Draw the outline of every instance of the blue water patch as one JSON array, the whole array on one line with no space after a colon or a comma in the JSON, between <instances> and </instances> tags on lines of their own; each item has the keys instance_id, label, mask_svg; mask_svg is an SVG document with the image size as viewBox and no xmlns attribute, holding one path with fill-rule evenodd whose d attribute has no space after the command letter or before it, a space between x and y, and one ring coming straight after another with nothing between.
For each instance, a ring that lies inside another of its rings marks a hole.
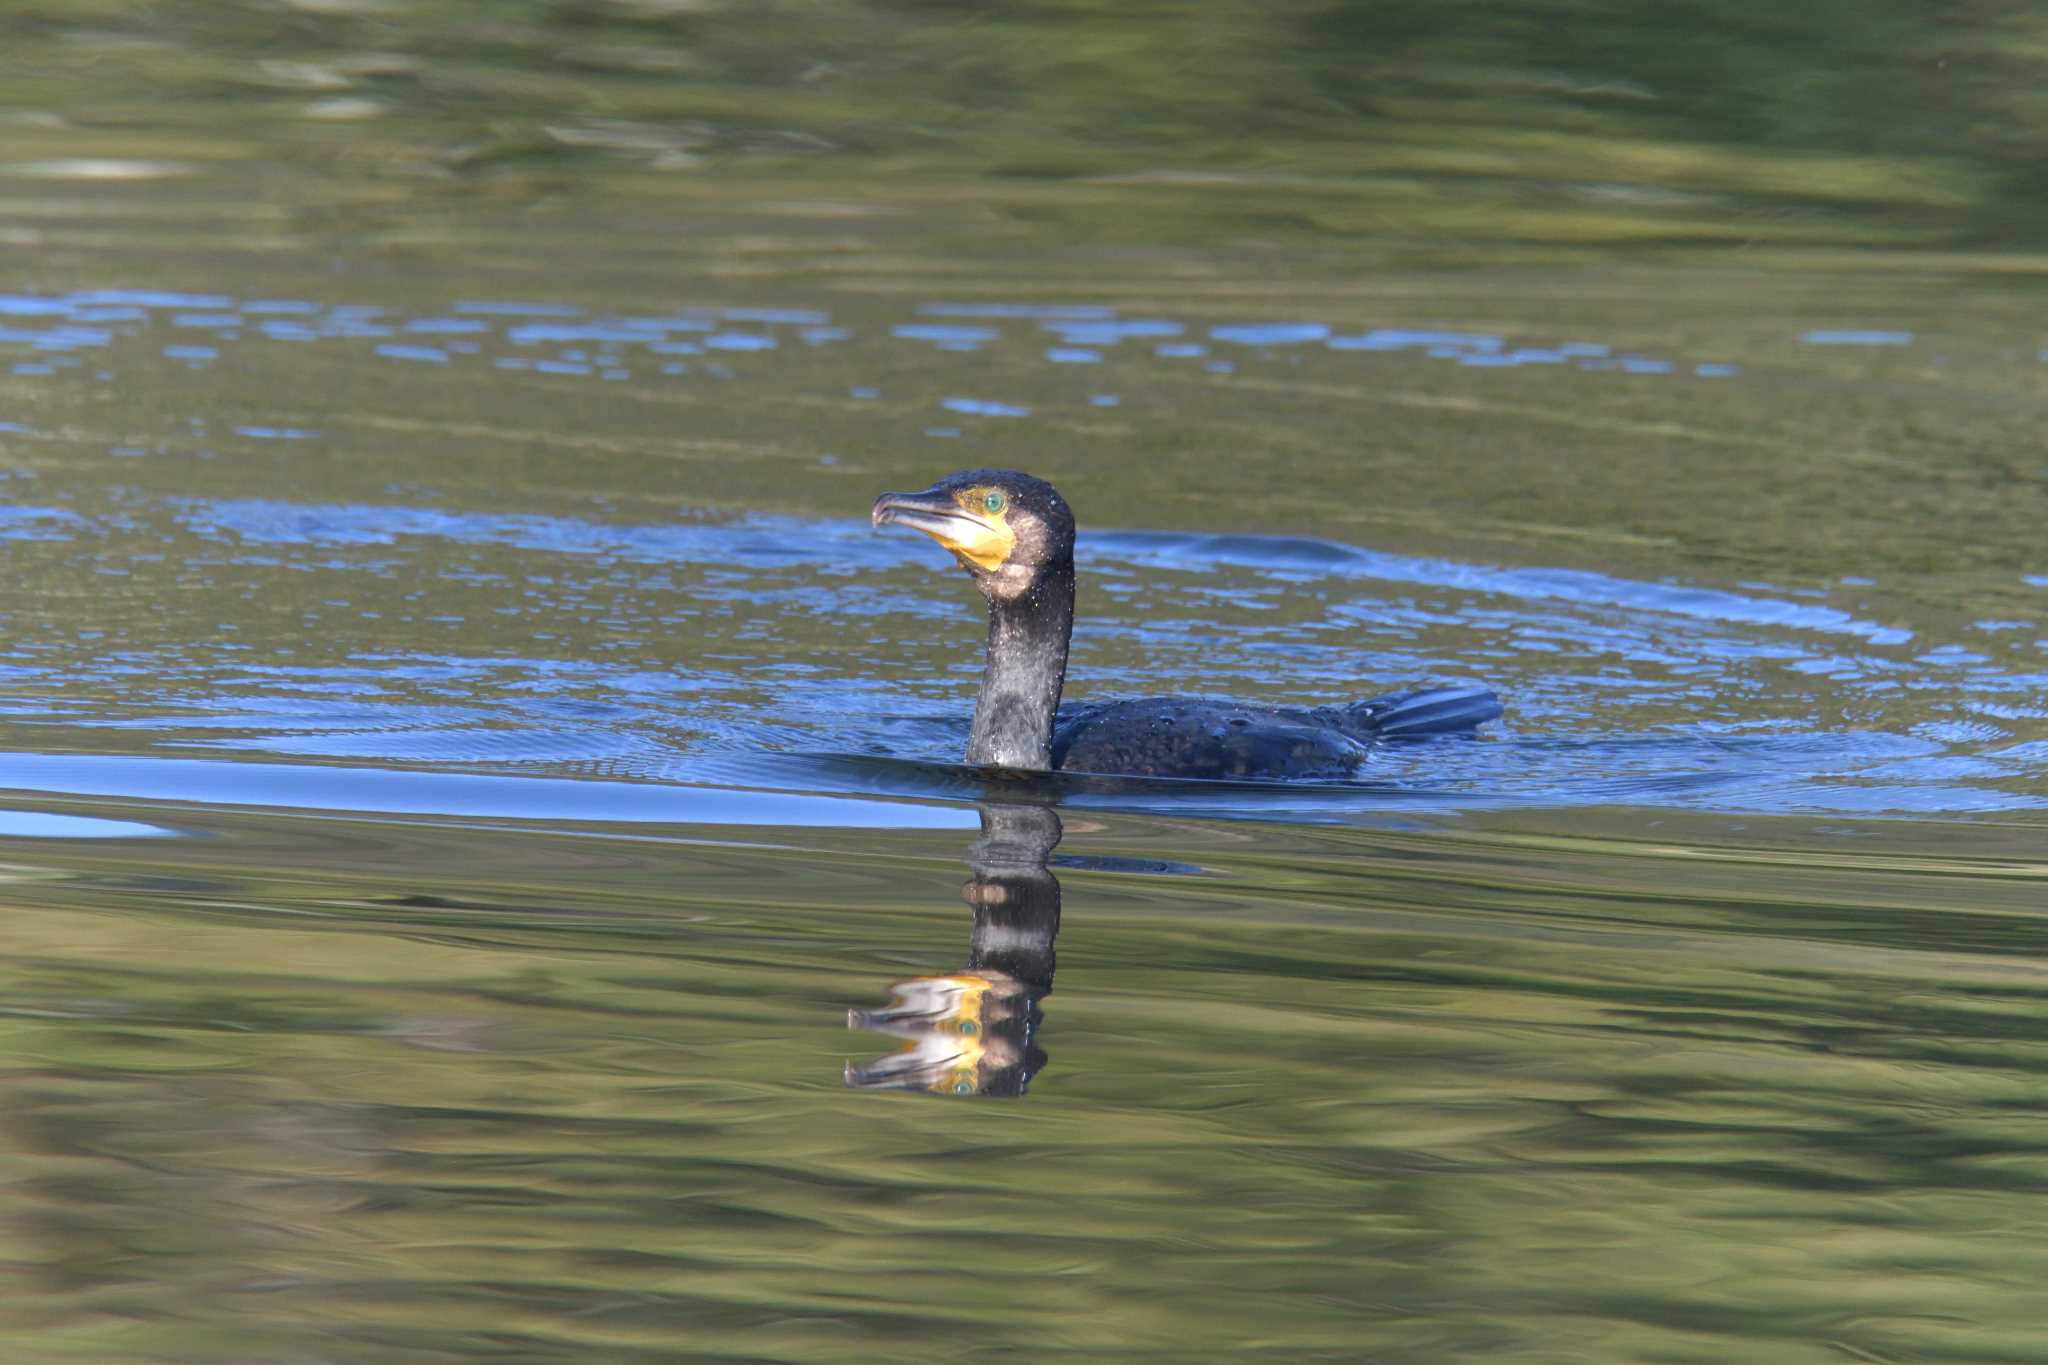
<instances>
[{"instance_id":1,"label":"blue water patch","mask_svg":"<svg viewBox=\"0 0 2048 1365\"><path fill-rule=\"evenodd\" d=\"M476 525L476 533L492 539L482 528L499 519L462 518L432 510L395 507L307 505L258 499L235 500L174 500L170 505L181 513L185 527L202 536L221 537L224 533L244 542L291 544L390 544L404 534L435 534L465 522Z\"/></svg>"},{"instance_id":2,"label":"blue water patch","mask_svg":"<svg viewBox=\"0 0 2048 1365\"><path fill-rule=\"evenodd\" d=\"M631 316L615 319L615 325L634 333L663 333L679 331L706 332L717 329L717 321L709 316L686 314L655 316Z\"/></svg>"},{"instance_id":3,"label":"blue water patch","mask_svg":"<svg viewBox=\"0 0 2048 1365\"><path fill-rule=\"evenodd\" d=\"M992 328L962 325L930 323L897 324L891 330L891 335L900 339L930 342L944 345L977 346L996 340L999 334Z\"/></svg>"},{"instance_id":4,"label":"blue water patch","mask_svg":"<svg viewBox=\"0 0 2048 1365\"><path fill-rule=\"evenodd\" d=\"M0 503L0 540L49 541L71 539L84 520L69 509Z\"/></svg>"},{"instance_id":5,"label":"blue water patch","mask_svg":"<svg viewBox=\"0 0 2048 1365\"><path fill-rule=\"evenodd\" d=\"M657 343L662 340L667 329L651 326L634 325L616 321L572 322L542 322L522 323L508 328L505 334L507 340L518 345L536 345L578 342L608 343L617 345Z\"/></svg>"},{"instance_id":6,"label":"blue water patch","mask_svg":"<svg viewBox=\"0 0 2048 1365\"><path fill-rule=\"evenodd\" d=\"M1323 324L1299 322L1220 324L1209 329L1209 336L1214 340L1254 346L1281 346L1323 341L1329 337L1330 329Z\"/></svg>"},{"instance_id":7,"label":"blue water patch","mask_svg":"<svg viewBox=\"0 0 2048 1365\"><path fill-rule=\"evenodd\" d=\"M1134 319L1073 321L1049 320L1041 324L1044 330L1055 332L1066 345L1081 347L1112 347L1127 339L1173 337L1181 335L1185 328L1180 324L1164 319Z\"/></svg>"},{"instance_id":8,"label":"blue water patch","mask_svg":"<svg viewBox=\"0 0 2048 1365\"><path fill-rule=\"evenodd\" d=\"M950 411L973 415L999 417L1029 417L1032 409L1024 406L966 397L950 397L941 401L940 406Z\"/></svg>"},{"instance_id":9,"label":"blue water patch","mask_svg":"<svg viewBox=\"0 0 2048 1365\"><path fill-rule=\"evenodd\" d=\"M175 837L176 831L161 826L132 821L15 809L0 809L0 838L51 839L114 839Z\"/></svg>"},{"instance_id":10,"label":"blue water patch","mask_svg":"<svg viewBox=\"0 0 2048 1365\"><path fill-rule=\"evenodd\" d=\"M1911 345L1916 335L1909 331L1838 329L1819 329L1806 332L1800 340L1810 345L1879 347Z\"/></svg>"},{"instance_id":11,"label":"blue water patch","mask_svg":"<svg viewBox=\"0 0 2048 1365\"><path fill-rule=\"evenodd\" d=\"M222 295L201 295L159 290L117 288L80 291L66 296L73 305L127 305L147 308L219 311L233 308L236 302L230 297Z\"/></svg>"},{"instance_id":12,"label":"blue water patch","mask_svg":"<svg viewBox=\"0 0 2048 1365\"><path fill-rule=\"evenodd\" d=\"M486 333L491 330L491 324L472 318L455 318L431 317L411 321L405 324L405 331L423 334L448 334L453 335Z\"/></svg>"},{"instance_id":13,"label":"blue water patch","mask_svg":"<svg viewBox=\"0 0 2048 1365\"><path fill-rule=\"evenodd\" d=\"M450 359L448 352L440 348L416 345L394 344L380 344L375 349L375 354L391 359L446 365Z\"/></svg>"},{"instance_id":14,"label":"blue water patch","mask_svg":"<svg viewBox=\"0 0 2048 1365\"><path fill-rule=\"evenodd\" d=\"M0 327L0 343L28 344L42 350L63 350L105 346L113 340L113 333L103 328L64 324L48 330Z\"/></svg>"},{"instance_id":15,"label":"blue water patch","mask_svg":"<svg viewBox=\"0 0 2048 1365\"><path fill-rule=\"evenodd\" d=\"M255 439L299 441L319 439L324 433L318 430L297 428L246 425L233 427L235 434Z\"/></svg>"},{"instance_id":16,"label":"blue water patch","mask_svg":"<svg viewBox=\"0 0 2048 1365\"><path fill-rule=\"evenodd\" d=\"M977 829L979 817L971 807L660 784L178 759L66 755L0 754L0 788L47 793L262 808L531 820L551 824L621 823L777 827Z\"/></svg>"},{"instance_id":17,"label":"blue water patch","mask_svg":"<svg viewBox=\"0 0 2048 1365\"><path fill-rule=\"evenodd\" d=\"M1919 656L1915 662L1936 667L1954 667L1966 665L1981 664L1988 662L1987 656L1959 645L1941 645Z\"/></svg>"},{"instance_id":18,"label":"blue water patch","mask_svg":"<svg viewBox=\"0 0 2048 1365\"><path fill-rule=\"evenodd\" d=\"M0 315L29 316L66 316L73 306L66 300L34 296L24 296L0 294Z\"/></svg>"},{"instance_id":19,"label":"blue water patch","mask_svg":"<svg viewBox=\"0 0 2048 1365\"><path fill-rule=\"evenodd\" d=\"M1103 357L1098 351L1069 347L1056 347L1045 350L1045 358L1052 363L1065 364L1099 364Z\"/></svg>"},{"instance_id":20,"label":"blue water patch","mask_svg":"<svg viewBox=\"0 0 2048 1365\"><path fill-rule=\"evenodd\" d=\"M1397 328L1378 328L1357 336L1329 336L1324 344L1332 350L1393 351L1416 349L1444 351L1453 354L1469 350L1489 351L1499 349L1503 344L1502 338L1489 334L1436 330L1421 330ZM1607 348L1599 347L1595 353L1604 354Z\"/></svg>"}]
</instances>

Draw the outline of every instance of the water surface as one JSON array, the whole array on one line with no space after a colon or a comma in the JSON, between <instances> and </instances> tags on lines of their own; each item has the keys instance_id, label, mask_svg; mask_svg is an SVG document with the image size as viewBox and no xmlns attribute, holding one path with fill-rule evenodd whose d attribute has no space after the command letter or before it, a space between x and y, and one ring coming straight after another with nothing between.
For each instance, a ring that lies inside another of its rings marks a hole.
<instances>
[{"instance_id":1,"label":"water surface","mask_svg":"<svg viewBox=\"0 0 2048 1365\"><path fill-rule=\"evenodd\" d=\"M1 1356L22 1361L873 1360L2038 1361L2042 1334L2042 807L2048 800L2048 613L2040 263L2032 254L2030 19L1785 16L1672 42L1673 22L1323 6L1160 16L647 4L17 7L0 134L0 838ZM1347 784L995 776L958 765L983 634L971 588L926 541L869 532L871 497L982 464L1055 479L1083 523L1072 697L1190 690L1315 703L1428 682L1487 682L1508 712L1475 741L1386 746Z\"/></svg>"},{"instance_id":2,"label":"water surface","mask_svg":"<svg viewBox=\"0 0 2048 1365\"><path fill-rule=\"evenodd\" d=\"M1546 386L1706 388L1768 410L1780 400L1759 375L1661 360L1654 371L1620 369L1608 343L1509 348L1497 335L1383 327L1351 335L1320 324L1213 325L1092 308L929 303L903 311L947 322L886 324L821 308L687 306L620 317L565 303L459 300L417 316L374 305L105 289L0 299L35 377L10 424L17 501L0 530L21 582L53 585L16 605L9 673L16 747L220 752L650 779L890 788L904 774L860 765L790 766L790 758L867 754L943 763L957 753L980 659L971 598L925 543L870 534L860 513L885 479L1048 449L1032 466L1092 483L1086 452L1113 459L1167 384L1230 389L1240 373L1286 372L1293 384L1453 383L1474 358L1547 373ZM2024 574L2002 591L2014 614L1967 619L1928 610L1926 574L1718 582L1382 549L1321 535L1199 533L1084 523L1073 696L1188 689L1320 702L1423 682L1487 680L1512 700L1509 721L1480 745L1391 746L1364 777L1474 804L1629 802L1732 810L1948 813L2032 809L2042 801L2048 644ZM834 414L887 405L897 449L788 457L738 441L699 450L680 477L654 467L673 413L720 405L795 400ZM414 385L433 407L596 403L570 430L421 423L310 394L262 403L248 390L298 366L319 374L323 391ZM94 393L154 384L237 394L229 416L185 416L155 438L108 446L54 417ZM1365 502L1379 487L1339 460L1253 474L1246 515L1286 523L1259 494ZM787 466L793 505L688 496L743 463ZM1107 368L1075 382L1036 343L1045 333L1093 341ZM1221 374L1131 340L1198 333L1235 358ZM1239 468L1200 448L1173 458L1177 481L1220 489ZM1256 389L1237 399L1283 445L1297 413ZM1121 507L1170 519L1173 489ZM965 387L1031 400L966 399ZM829 497L841 515L805 514Z\"/></svg>"},{"instance_id":3,"label":"water surface","mask_svg":"<svg viewBox=\"0 0 2048 1365\"><path fill-rule=\"evenodd\" d=\"M949 1355L1369 1351L1413 1357L1815 1359L1841 1354L2024 1361L2038 1332L2038 863L1989 827L1916 853L1860 829L1591 818L1315 830L1071 814L1051 870L1061 894L1056 980L1039 1000L1027 1095L1007 1102L846 1089L841 1070L876 1065L893 1041L844 1026L925 982L957 980L988 944L959 902L971 832L704 830L315 819L157 809L185 838L15 847L7 924L10 1213L0 1222L13 1289L0 1328L21 1358L202 1359L233 1353L373 1360L460 1356L842 1359L913 1349Z\"/></svg>"}]
</instances>

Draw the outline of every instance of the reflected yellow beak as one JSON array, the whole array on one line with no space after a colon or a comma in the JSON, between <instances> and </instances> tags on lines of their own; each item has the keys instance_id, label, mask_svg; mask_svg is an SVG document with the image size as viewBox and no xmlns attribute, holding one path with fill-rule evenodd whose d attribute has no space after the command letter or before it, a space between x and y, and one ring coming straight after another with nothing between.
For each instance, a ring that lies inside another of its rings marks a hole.
<instances>
[{"instance_id":1,"label":"reflected yellow beak","mask_svg":"<svg viewBox=\"0 0 2048 1365\"><path fill-rule=\"evenodd\" d=\"M1015 544L1015 536L1002 517L971 511L951 494L935 489L917 493L885 493L875 500L871 513L871 525L876 529L896 524L923 532L964 561L992 573L1007 560Z\"/></svg>"}]
</instances>

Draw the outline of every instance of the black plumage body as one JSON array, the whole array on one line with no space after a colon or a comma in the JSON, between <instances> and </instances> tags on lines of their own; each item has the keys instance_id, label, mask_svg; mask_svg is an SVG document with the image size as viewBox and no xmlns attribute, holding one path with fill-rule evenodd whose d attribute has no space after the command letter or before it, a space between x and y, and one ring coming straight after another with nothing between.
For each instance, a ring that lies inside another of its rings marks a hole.
<instances>
[{"instance_id":1,"label":"black plumage body","mask_svg":"<svg viewBox=\"0 0 2048 1365\"><path fill-rule=\"evenodd\" d=\"M1053 768L1079 772L1220 779L1337 779L1353 775L1377 742L1464 733L1499 714L1498 701L1484 688L1446 688L1391 694L1357 703L1316 707L1270 707L1203 697L1141 698L1077 704L1061 708L1054 729L1050 755Z\"/></svg>"}]
</instances>

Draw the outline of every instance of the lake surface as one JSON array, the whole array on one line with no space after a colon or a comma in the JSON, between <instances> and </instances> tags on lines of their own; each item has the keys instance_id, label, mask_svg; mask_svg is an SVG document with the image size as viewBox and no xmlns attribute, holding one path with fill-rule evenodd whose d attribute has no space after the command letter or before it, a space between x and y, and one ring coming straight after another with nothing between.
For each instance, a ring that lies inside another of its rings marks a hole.
<instances>
[{"instance_id":1,"label":"lake surface","mask_svg":"<svg viewBox=\"0 0 2048 1365\"><path fill-rule=\"evenodd\" d=\"M1245 19L1121 59L1137 74L1176 53L1265 111L1256 148L1191 83L1149 143L1094 44L1147 36L1135 18L956 27L850 5L790 40L762 14L695 5L570 5L542 15L328 3L126 16L23 7L0 199L0 991L0 1355L20 1361L760 1360L2039 1361L2047 1328L2048 562L2041 263L2017 247L1970 247L2021 200L1981 141L1811 153L1638 123L1639 95L1574 77L1554 140L1512 131L1555 95L1441 62L1352 166L1270 52L1237 53ZM930 543L867 528L872 496L987 464L1057 481L1082 522L1071 698L1185 690L1315 704L1423 683L1486 682L1507 711L1476 740L1384 745L1353 782L1285 785L988 774L959 766L984 629L971 586ZM1041 60L1065 122L969 60L995 38ZM1348 51L1336 9L1289 39Z\"/></svg>"}]
</instances>

